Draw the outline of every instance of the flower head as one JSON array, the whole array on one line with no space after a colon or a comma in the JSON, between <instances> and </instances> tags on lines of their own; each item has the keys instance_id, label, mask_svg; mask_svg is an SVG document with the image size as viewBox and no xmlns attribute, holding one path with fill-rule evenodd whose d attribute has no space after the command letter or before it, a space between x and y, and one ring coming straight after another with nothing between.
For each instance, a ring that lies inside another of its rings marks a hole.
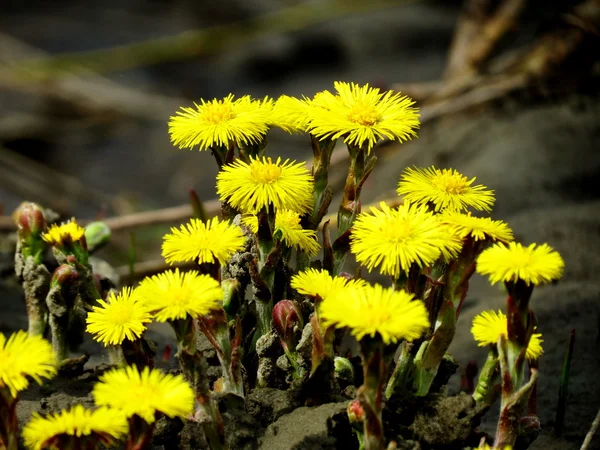
<instances>
[{"instance_id":1,"label":"flower head","mask_svg":"<svg viewBox=\"0 0 600 450\"><path fill-rule=\"evenodd\" d=\"M184 319L188 315L194 318L207 314L211 311L220 307L220 302L223 297L223 292L218 282L208 275L202 275L196 271L191 271L183 273L177 269L164 272L160 274L145 278L141 283L138 291L140 299L150 311L154 311L156 320L161 322L178 319Z\"/></svg>"},{"instance_id":2,"label":"flower head","mask_svg":"<svg viewBox=\"0 0 600 450\"><path fill-rule=\"evenodd\" d=\"M166 374L157 369L150 369L146 366L140 373L134 365L119 369L116 369L106 373L100 377L100 382L95 385L92 393L96 404L122 411L128 418L136 414L150 424L155 421L157 411L172 418L177 417L184 418L192 413L194 402L194 394L192 389L182 376Z\"/></svg>"},{"instance_id":3,"label":"flower head","mask_svg":"<svg viewBox=\"0 0 600 450\"><path fill-rule=\"evenodd\" d=\"M148 308L144 302L141 302L137 294L137 290L127 287L117 294L111 291L108 296L107 301L98 300L99 306L94 306L93 311L89 313L86 320L87 326L87 331L93 334L95 340L101 342L105 345L117 345L122 343L126 339L132 341L140 337L146 328L145 324L151 322L152 317Z\"/></svg>"},{"instance_id":4,"label":"flower head","mask_svg":"<svg viewBox=\"0 0 600 450\"><path fill-rule=\"evenodd\" d=\"M311 297L317 297L323 300L327 299L330 295L334 295L347 288L366 285L366 281L359 279L349 280L341 276L332 277L326 270L319 270L310 268L295 275L291 279L291 287L296 290L301 294Z\"/></svg>"},{"instance_id":5,"label":"flower head","mask_svg":"<svg viewBox=\"0 0 600 450\"><path fill-rule=\"evenodd\" d=\"M87 410L81 405L75 405L69 410L64 410L59 413L44 417L34 412L31 421L23 428L23 436L26 446L32 450L40 450L48 448L54 448L66 435L80 442L86 442L88 445L79 445L72 448L96 448L99 443L110 445L123 436L128 431L128 425L125 416L117 411L106 408L101 408L94 410Z\"/></svg>"},{"instance_id":6,"label":"flower head","mask_svg":"<svg viewBox=\"0 0 600 450\"><path fill-rule=\"evenodd\" d=\"M303 229L300 223L301 219L299 214L293 211L283 209L276 212L274 238L284 242L288 247L305 252L310 256L315 256L320 249L315 230ZM242 223L248 226L253 233L258 233L258 217L255 215L245 215L242 219Z\"/></svg>"},{"instance_id":7,"label":"flower head","mask_svg":"<svg viewBox=\"0 0 600 450\"><path fill-rule=\"evenodd\" d=\"M494 220L490 218L473 217L470 212L466 214L455 211L445 211L440 217L441 221L449 226L451 232L462 238L470 237L475 241L483 240L509 242L514 239L512 231L505 222Z\"/></svg>"},{"instance_id":8,"label":"flower head","mask_svg":"<svg viewBox=\"0 0 600 450\"><path fill-rule=\"evenodd\" d=\"M463 211L470 207L477 210L490 211L495 201L494 192L481 185L472 186L476 178L469 179L455 170L449 169L442 170L432 167L424 169L407 168L401 176L397 191L399 195L403 195L405 200L422 205L431 204L435 211L447 210Z\"/></svg>"},{"instance_id":9,"label":"flower head","mask_svg":"<svg viewBox=\"0 0 600 450\"><path fill-rule=\"evenodd\" d=\"M433 263L441 256L447 259L456 255L461 250L461 243L457 236L450 233L449 229L440 222L439 217L430 212L425 208L406 203L396 208L392 209L382 202L379 210L371 206L371 214L363 213L358 216L354 224L351 236L351 250L356 256L357 261L371 270L379 265L381 273L391 275L397 279L402 271L408 272L412 264L416 264L420 267L425 267Z\"/></svg>"},{"instance_id":10,"label":"flower head","mask_svg":"<svg viewBox=\"0 0 600 450\"><path fill-rule=\"evenodd\" d=\"M289 133L298 132L303 132L307 130L309 119L307 113L310 106L310 100L306 99L300 99L282 94L276 101L270 117L270 124L278 127Z\"/></svg>"},{"instance_id":11,"label":"flower head","mask_svg":"<svg viewBox=\"0 0 600 450\"><path fill-rule=\"evenodd\" d=\"M305 164L287 160L282 163L279 157L275 163L270 158L254 159L248 164L238 159L233 164L223 167L217 178L217 192L222 201L226 201L232 206L239 209L245 213L255 213L264 208L272 205L276 210L283 209L288 209L301 214L308 212L312 206L313 179Z\"/></svg>"},{"instance_id":12,"label":"flower head","mask_svg":"<svg viewBox=\"0 0 600 450\"><path fill-rule=\"evenodd\" d=\"M183 107L169 120L169 132L172 142L180 148L193 148L197 145L200 150L208 150L214 147L227 146L231 143L242 145L256 144L263 140L268 130L268 110L261 102L253 101L248 95L235 100L231 93L224 99L207 101L201 100L200 104L195 103L193 107Z\"/></svg>"},{"instance_id":13,"label":"flower head","mask_svg":"<svg viewBox=\"0 0 600 450\"><path fill-rule=\"evenodd\" d=\"M499 243L483 251L477 260L477 272L483 275L488 275L492 284L502 281L507 282L521 280L528 285L537 285L548 283L561 277L564 269L564 262L559 253L555 251L547 244L532 244L524 248L520 243L510 242L507 246Z\"/></svg>"},{"instance_id":14,"label":"flower head","mask_svg":"<svg viewBox=\"0 0 600 450\"><path fill-rule=\"evenodd\" d=\"M336 139L342 136L347 144L359 147L364 146L370 151L377 141L385 137L392 140L406 141L416 136L416 131L419 127L419 116L418 109L413 107L414 101L406 96L390 91L383 93L377 88L372 88L367 84L362 86L352 83L336 82L337 97L332 95L326 99L326 108L313 108L309 110L310 120L310 133L322 139L327 138Z\"/></svg>"},{"instance_id":15,"label":"flower head","mask_svg":"<svg viewBox=\"0 0 600 450\"><path fill-rule=\"evenodd\" d=\"M26 389L29 385L29 377L33 378L38 384L42 384L42 378L52 378L57 372L55 358L50 343L40 336L30 335L24 331L18 331L6 339L4 334L0 333L0 389L5 387L9 389L11 396L16 397L18 392Z\"/></svg>"},{"instance_id":16,"label":"flower head","mask_svg":"<svg viewBox=\"0 0 600 450\"><path fill-rule=\"evenodd\" d=\"M501 335L507 336L507 317L500 311L496 312L492 310L488 310L481 313L474 318L471 331L475 339L480 347L491 345L496 345ZM543 341L541 333L534 333L531 337L526 352L526 358L530 360L538 359L543 353L542 345Z\"/></svg>"},{"instance_id":17,"label":"flower head","mask_svg":"<svg viewBox=\"0 0 600 450\"><path fill-rule=\"evenodd\" d=\"M79 241L85 236L85 229L80 226L73 220L70 221L61 225L53 224L48 231L42 235L43 240L52 245L60 246L62 245Z\"/></svg>"},{"instance_id":18,"label":"flower head","mask_svg":"<svg viewBox=\"0 0 600 450\"><path fill-rule=\"evenodd\" d=\"M412 340L420 337L429 326L428 313L423 302L419 300L414 300L412 295L402 290L396 291L390 288L386 289L379 285L364 285L343 290L341 294L329 296L322 302L320 311L322 323L326 326L334 326L338 328L349 328L352 335L359 340L366 336L374 337L378 335L385 344L394 343L402 339Z\"/></svg>"},{"instance_id":19,"label":"flower head","mask_svg":"<svg viewBox=\"0 0 600 450\"><path fill-rule=\"evenodd\" d=\"M245 238L240 228L228 221L220 221L216 217L205 222L194 218L178 229L173 227L170 234L163 236L162 254L168 263L183 262L196 260L200 263L211 263L216 260L225 265L234 253L244 248Z\"/></svg>"}]
</instances>

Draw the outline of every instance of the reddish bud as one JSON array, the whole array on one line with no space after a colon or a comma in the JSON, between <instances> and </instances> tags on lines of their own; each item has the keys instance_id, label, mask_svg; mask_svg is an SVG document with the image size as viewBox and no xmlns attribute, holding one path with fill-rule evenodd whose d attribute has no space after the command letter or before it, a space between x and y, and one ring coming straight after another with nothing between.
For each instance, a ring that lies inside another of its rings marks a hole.
<instances>
[{"instance_id":1,"label":"reddish bud","mask_svg":"<svg viewBox=\"0 0 600 450\"><path fill-rule=\"evenodd\" d=\"M294 332L296 327L302 330L303 324L302 315L296 303L290 300L282 300L274 306L272 313L273 319L273 324L283 344L293 350L294 346Z\"/></svg>"},{"instance_id":2,"label":"reddish bud","mask_svg":"<svg viewBox=\"0 0 600 450\"><path fill-rule=\"evenodd\" d=\"M353 400L348 406L347 413L349 420L351 424L362 424L364 419L364 411L362 406L358 400Z\"/></svg>"},{"instance_id":3,"label":"reddish bud","mask_svg":"<svg viewBox=\"0 0 600 450\"><path fill-rule=\"evenodd\" d=\"M16 211L12 214L18 228L19 235L27 238L31 235L38 235L42 233L46 227L46 220L43 211L39 205L29 202L24 202L15 210Z\"/></svg>"},{"instance_id":4,"label":"reddish bud","mask_svg":"<svg viewBox=\"0 0 600 450\"><path fill-rule=\"evenodd\" d=\"M64 287L70 284L73 284L78 279L79 275L76 269L70 265L64 264L57 268L54 272L52 276L51 283L51 288L58 286Z\"/></svg>"}]
</instances>

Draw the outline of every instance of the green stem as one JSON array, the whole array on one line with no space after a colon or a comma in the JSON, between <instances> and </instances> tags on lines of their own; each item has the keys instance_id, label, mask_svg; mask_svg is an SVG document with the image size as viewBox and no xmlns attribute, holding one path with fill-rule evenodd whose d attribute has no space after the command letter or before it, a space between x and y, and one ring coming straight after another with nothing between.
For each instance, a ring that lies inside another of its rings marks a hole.
<instances>
[{"instance_id":1,"label":"green stem","mask_svg":"<svg viewBox=\"0 0 600 450\"><path fill-rule=\"evenodd\" d=\"M399 388L408 386L409 381L411 381L415 369L414 362L414 357L412 353L414 345L412 342L405 342L402 345L401 352L385 390L385 395L388 400Z\"/></svg>"},{"instance_id":2,"label":"green stem","mask_svg":"<svg viewBox=\"0 0 600 450\"><path fill-rule=\"evenodd\" d=\"M439 312L434 332L430 340L422 343L423 350L415 361L415 373L413 385L416 396L424 396L428 394L441 362L452 341L455 334L456 326L456 313L453 304L447 301L443 303Z\"/></svg>"},{"instance_id":3,"label":"green stem","mask_svg":"<svg viewBox=\"0 0 600 450\"><path fill-rule=\"evenodd\" d=\"M198 332L195 321L191 317L170 322L175 331L178 342L178 351L177 355L183 373L195 392L197 407L195 417L202 417L201 423L210 446L214 450L222 450L224 440L222 419L210 392L207 373L208 366L198 348Z\"/></svg>"},{"instance_id":4,"label":"green stem","mask_svg":"<svg viewBox=\"0 0 600 450\"><path fill-rule=\"evenodd\" d=\"M331 156L336 140L331 140L319 141L317 138L311 135L311 143L313 151L313 164L312 173L314 181L313 206L311 218L311 228L316 230L323 217L327 212L328 207L331 200L326 194L328 186L328 179Z\"/></svg>"},{"instance_id":5,"label":"green stem","mask_svg":"<svg viewBox=\"0 0 600 450\"><path fill-rule=\"evenodd\" d=\"M119 345L112 345L107 347L107 351L109 356L109 360L110 364L115 365L119 367L123 367L123 368L128 366L124 353L123 348Z\"/></svg>"},{"instance_id":6,"label":"green stem","mask_svg":"<svg viewBox=\"0 0 600 450\"><path fill-rule=\"evenodd\" d=\"M363 148L359 148L348 146L350 157L350 164L347 176L342 200L338 212L338 236L340 236L345 232L350 229L355 218L360 209L360 203L358 187L364 172L366 155L366 150Z\"/></svg>"},{"instance_id":7,"label":"green stem","mask_svg":"<svg viewBox=\"0 0 600 450\"><path fill-rule=\"evenodd\" d=\"M385 439L382 418L382 390L385 377L385 365L383 355L383 343L377 338L363 338L360 343L361 345L361 356L363 363L363 367L364 383L359 390L358 397L364 412L364 442L366 450L381 450L385 448Z\"/></svg>"},{"instance_id":8,"label":"green stem","mask_svg":"<svg viewBox=\"0 0 600 450\"><path fill-rule=\"evenodd\" d=\"M497 353L494 349L490 349L485 363L479 375L477 385L473 394L473 397L477 403L491 405L494 403L498 396L499 392L496 388L496 383L498 372L499 362Z\"/></svg>"}]
</instances>

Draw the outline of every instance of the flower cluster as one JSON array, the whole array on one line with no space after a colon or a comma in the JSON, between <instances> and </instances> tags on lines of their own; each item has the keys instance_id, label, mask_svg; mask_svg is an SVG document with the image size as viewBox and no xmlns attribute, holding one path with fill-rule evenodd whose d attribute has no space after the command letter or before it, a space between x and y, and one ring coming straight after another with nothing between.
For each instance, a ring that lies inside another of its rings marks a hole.
<instances>
[{"instance_id":1,"label":"flower cluster","mask_svg":"<svg viewBox=\"0 0 600 450\"><path fill-rule=\"evenodd\" d=\"M171 229L162 239L162 255L166 263L177 267L144 277L137 285L115 290L107 283L98 283L87 256L111 236L103 223L86 230L73 221L47 228L42 208L26 203L15 216L19 227L20 257L28 258L29 273L20 274L28 293L36 286L49 285L42 298L27 298L31 329L6 338L0 333L0 400L14 417L0 421L0 441L15 442L17 394L28 387L30 378L39 383L56 375L62 364L71 365L68 342L78 338L79 319L85 314L86 330L107 349L113 368L101 375L92 392L96 410L77 405L53 415L34 414L22 433L28 448L92 448L115 445L127 435L126 449L150 448L153 429L161 415L199 422L210 448L225 447L223 408L237 408L252 388L291 386L307 404L338 396L344 387L356 382L354 360L339 350L345 333L357 341L363 372L348 414L363 448L387 448L383 418L384 398L425 397L439 389L435 380L460 323L460 314L473 274L487 275L492 283L504 282L508 293L505 311L485 311L475 318L471 331L479 345L488 348L488 358L472 394L476 402L490 405L501 394L501 415L494 449L514 446L523 411L535 386L543 340L530 301L534 287L560 279L565 262L548 244L517 244L508 223L489 217L495 202L494 191L451 168L407 168L399 175L398 197L364 208L359 197L376 164L376 145L385 139L402 143L416 137L420 115L412 100L398 92L337 81L332 91L324 90L311 97L295 98L283 95L279 99L226 96L181 108L168 122L173 145L210 151L218 163L215 189L221 202L221 217L208 218L196 197L192 205L197 217ZM271 128L309 134L313 156L312 164L265 155ZM175 335L180 376L154 369L156 350L145 334L152 321L168 323ZM332 155L338 140L347 146L348 170L336 216L327 214L336 194L328 179ZM51 245L59 266L51 277L44 263L43 254ZM216 355L207 360L201 333ZM361 277L366 271L380 275L376 284ZM348 256L354 257L353 274L344 272ZM43 339L50 324L53 345ZM214 374L208 363L220 366L219 376ZM401 355L391 365L391 354ZM316 386L324 390L314 398Z\"/></svg>"}]
</instances>

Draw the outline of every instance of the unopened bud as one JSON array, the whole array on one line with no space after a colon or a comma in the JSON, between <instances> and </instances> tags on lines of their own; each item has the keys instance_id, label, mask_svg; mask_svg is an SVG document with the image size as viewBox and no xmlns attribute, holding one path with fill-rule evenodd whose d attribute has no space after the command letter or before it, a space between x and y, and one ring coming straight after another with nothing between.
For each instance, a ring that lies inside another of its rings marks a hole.
<instances>
[{"instance_id":1,"label":"unopened bud","mask_svg":"<svg viewBox=\"0 0 600 450\"><path fill-rule=\"evenodd\" d=\"M295 337L295 328L302 329L303 327L303 322L301 313L296 303L290 300L282 300L274 306L272 314L273 318L273 324L282 342L288 349L293 350L295 349Z\"/></svg>"},{"instance_id":2,"label":"unopened bud","mask_svg":"<svg viewBox=\"0 0 600 450\"><path fill-rule=\"evenodd\" d=\"M76 282L79 277L77 270L72 266L67 264L63 264L56 269L53 274L51 280L50 284L51 288L55 288L59 286L63 288L67 286L72 285Z\"/></svg>"},{"instance_id":3,"label":"unopened bud","mask_svg":"<svg viewBox=\"0 0 600 450\"><path fill-rule=\"evenodd\" d=\"M22 252L25 257L32 256L38 264L41 263L46 245L42 238L42 234L46 228L46 220L43 212L40 206L34 203L28 202L24 202L13 212L13 218L17 226L19 240Z\"/></svg>"},{"instance_id":4,"label":"unopened bud","mask_svg":"<svg viewBox=\"0 0 600 450\"><path fill-rule=\"evenodd\" d=\"M348 406L347 410L347 414L351 425L362 424L364 419L364 411L362 406L358 400L353 400Z\"/></svg>"},{"instance_id":5,"label":"unopened bud","mask_svg":"<svg viewBox=\"0 0 600 450\"><path fill-rule=\"evenodd\" d=\"M111 230L105 223L100 221L96 221L88 224L85 228L85 236L89 253L90 252L93 252L108 243L111 237Z\"/></svg>"},{"instance_id":6,"label":"unopened bud","mask_svg":"<svg viewBox=\"0 0 600 450\"><path fill-rule=\"evenodd\" d=\"M46 220L43 211L40 206L35 203L29 202L23 202L15 211L13 214L13 218L15 221L19 232L19 236L28 237L31 235L39 236L46 228Z\"/></svg>"},{"instance_id":7,"label":"unopened bud","mask_svg":"<svg viewBox=\"0 0 600 450\"><path fill-rule=\"evenodd\" d=\"M349 359L342 357L336 356L334 359L334 376L338 382L342 382L346 385L354 384L354 368L352 364Z\"/></svg>"},{"instance_id":8,"label":"unopened bud","mask_svg":"<svg viewBox=\"0 0 600 450\"><path fill-rule=\"evenodd\" d=\"M225 311L229 317L234 317L239 309L239 299L240 295L241 284L239 280L235 278L230 278L222 280L221 285L223 292L223 307Z\"/></svg>"}]
</instances>

